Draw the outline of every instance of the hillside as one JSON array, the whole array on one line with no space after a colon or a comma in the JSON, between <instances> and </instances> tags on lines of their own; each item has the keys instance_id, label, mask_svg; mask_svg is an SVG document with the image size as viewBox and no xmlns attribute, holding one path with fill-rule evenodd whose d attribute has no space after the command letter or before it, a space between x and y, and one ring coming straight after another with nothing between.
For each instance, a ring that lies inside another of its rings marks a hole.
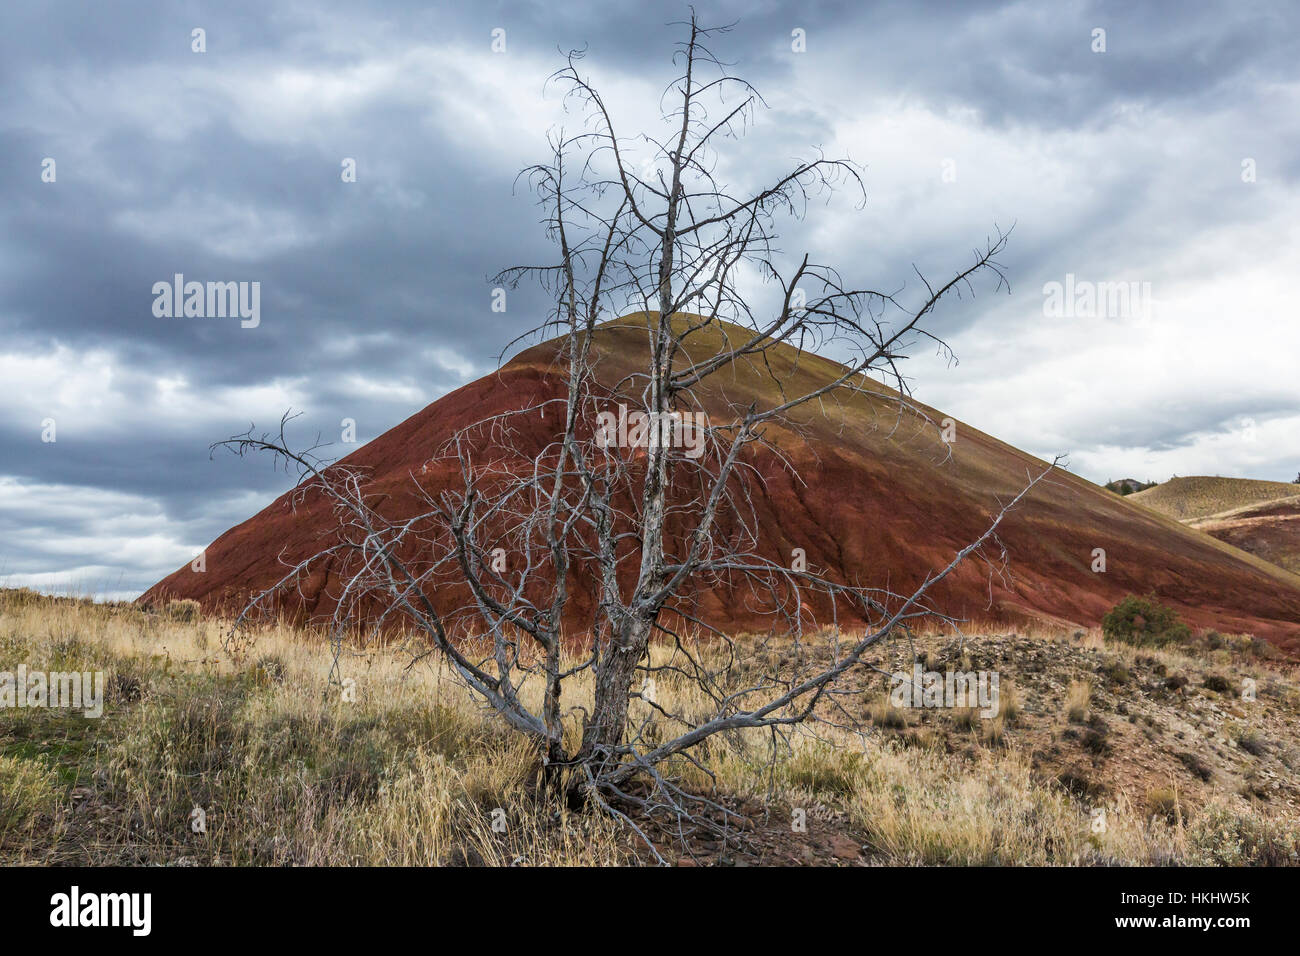
<instances>
[{"instance_id":1,"label":"hillside","mask_svg":"<svg viewBox=\"0 0 1300 956\"><path fill-rule=\"evenodd\" d=\"M769 437L804 479L794 482L773 452L756 452L749 461L764 482L753 502L763 553L788 556L794 548L805 548L808 563L843 579L909 590L981 533L999 508L1045 463L959 421L952 445L943 443L937 426L948 415L924 405L900 419L896 392L876 384L873 393L826 405L803 418L801 435L775 429ZM966 619L990 623L1049 622L1090 626L1126 594L1153 592L1197 627L1255 633L1289 649L1300 649L1300 578L1063 471L1037 488L998 530L1006 567L994 547L988 561L970 560L932 592L937 604ZM453 486L460 472L434 454L454 432L492 415L515 412L561 394L562 382L554 367L558 339L530 348L495 372L448 394L344 459L371 475L367 489L390 517L414 514L421 497ZM152 604L172 597L195 598L209 611L231 606L280 578L285 568L328 543L334 525L326 503L310 497L293 512L288 494L220 537L206 550L206 573L183 567L150 589L140 600ZM769 405L778 399L773 379L804 389L829 380L841 366L788 348L771 352L766 368L757 362L716 377L699 396L706 412L719 415L734 403ZM602 381L611 387L639 367L646 350L645 317L635 316L605 324L598 332L595 352ZM690 596L693 614L730 631L769 627L770 620L753 609L743 582L721 582ZM327 614L337 599L340 567L330 564L301 581L283 609L300 619ZM532 412L512 418L520 454L508 467L529 467L557 426ZM594 601L590 579L575 575L570 613L575 629L588 620ZM727 329L716 326L692 339L695 357L716 352ZM468 595L452 586L437 589L436 602L464 601ZM1106 552L1106 572L1092 572L1094 548ZM611 400L628 400L628 394L611 392Z\"/></svg>"},{"instance_id":2,"label":"hillside","mask_svg":"<svg viewBox=\"0 0 1300 956\"><path fill-rule=\"evenodd\" d=\"M1300 494L1289 497L1276 498L1187 522L1189 526L1266 560L1294 573L1300 573Z\"/></svg>"},{"instance_id":3,"label":"hillside","mask_svg":"<svg viewBox=\"0 0 1300 956\"><path fill-rule=\"evenodd\" d=\"M1154 487L1155 482L1144 482L1131 478L1126 478L1108 481L1103 487L1117 494L1127 496Z\"/></svg>"},{"instance_id":4,"label":"hillside","mask_svg":"<svg viewBox=\"0 0 1300 956\"><path fill-rule=\"evenodd\" d=\"M1300 485L1292 483L1216 477L1173 478L1167 483L1130 496L1129 500L1181 521L1186 525L1293 573L1300 573Z\"/></svg>"},{"instance_id":5,"label":"hillside","mask_svg":"<svg viewBox=\"0 0 1300 956\"><path fill-rule=\"evenodd\" d=\"M1174 477L1163 484L1132 494L1129 500L1181 521L1202 518L1266 501L1300 495L1300 485L1289 483L1248 479L1200 476Z\"/></svg>"},{"instance_id":6,"label":"hillside","mask_svg":"<svg viewBox=\"0 0 1300 956\"><path fill-rule=\"evenodd\" d=\"M193 618L192 608L95 605L0 589L0 646L34 668L106 671L103 720L59 708L25 709L0 722L0 864L250 866L600 865L656 862L632 831L593 807L575 809L535 785L538 756L457 683L440 661L414 668L401 647L349 647L344 673L357 676L355 701L340 704L327 682L332 657L314 635L279 627L260 633L254 654L233 659L220 648L229 620ZM1001 633L970 634L961 648L951 639L924 635L913 646L927 667L996 668L1003 676L999 714L984 721L961 710L887 707L885 678L863 666L849 676L854 692L823 704L837 726L799 727L774 751L764 730L740 731L670 769L680 784L732 812L728 839L628 809L664 860L681 865L1275 865L1300 863L1300 691L1293 668L1261 659L1249 641L1146 650L1101 642L1096 635ZM660 698L670 712L696 691L679 672L661 671ZM910 669L911 649L902 641L880 648L868 663L890 672ZM209 809L203 834L190 827L195 807ZM805 832L794 832L791 808L807 809ZM492 826L497 807L508 808L508 828ZM829 640L802 649L829 658ZM639 719L656 717L638 700Z\"/></svg>"}]
</instances>

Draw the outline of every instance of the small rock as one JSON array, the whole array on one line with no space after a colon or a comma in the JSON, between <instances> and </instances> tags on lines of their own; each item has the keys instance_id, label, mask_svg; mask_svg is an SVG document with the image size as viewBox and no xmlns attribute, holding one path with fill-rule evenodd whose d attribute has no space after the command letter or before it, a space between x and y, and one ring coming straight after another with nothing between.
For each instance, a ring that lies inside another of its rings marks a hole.
<instances>
[{"instance_id":1,"label":"small rock","mask_svg":"<svg viewBox=\"0 0 1300 956\"><path fill-rule=\"evenodd\" d=\"M860 846L854 841L840 834L833 834L830 841L832 855L837 859L843 861L856 861L859 857L861 850Z\"/></svg>"}]
</instances>

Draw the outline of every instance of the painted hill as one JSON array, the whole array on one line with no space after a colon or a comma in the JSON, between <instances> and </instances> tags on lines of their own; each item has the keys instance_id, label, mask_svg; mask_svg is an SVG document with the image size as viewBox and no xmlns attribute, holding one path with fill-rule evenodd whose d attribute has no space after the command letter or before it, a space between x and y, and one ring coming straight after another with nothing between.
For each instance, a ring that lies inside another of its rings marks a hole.
<instances>
[{"instance_id":1,"label":"painted hill","mask_svg":"<svg viewBox=\"0 0 1300 956\"><path fill-rule=\"evenodd\" d=\"M1188 521L1275 499L1300 495L1300 485L1289 483L1248 479L1196 476L1173 478L1162 484L1133 494L1129 500L1181 521Z\"/></svg>"},{"instance_id":2,"label":"painted hill","mask_svg":"<svg viewBox=\"0 0 1300 956\"><path fill-rule=\"evenodd\" d=\"M1170 482L1130 496L1130 500L1181 521L1188 526L1295 573L1300 573L1300 485L1282 482L1214 477L1173 478Z\"/></svg>"},{"instance_id":3,"label":"painted hill","mask_svg":"<svg viewBox=\"0 0 1300 956\"><path fill-rule=\"evenodd\" d=\"M941 412L920 406L924 416L900 416L893 391L877 385L874 394L831 403L806 416L801 437L787 431L769 435L804 478L796 484L771 452L754 453L750 461L766 482L753 501L762 547L774 557L803 547L809 563L849 580L908 590L982 532L992 516L1045 463L959 422L951 447L940 439ZM980 623L1046 622L1092 625L1128 592L1152 593L1176 607L1193 626L1260 635L1293 652L1300 651L1300 578L1065 472L1039 485L999 531L1007 565L971 559L932 593L942 608ZM453 432L493 414L522 409L562 393L556 340L530 348L495 372L448 394L345 458L344 463L369 470L369 492L385 496L382 508L390 517L415 513L418 481L429 493L450 486L456 476L447 463L429 459ZM152 587L140 601L194 597L208 610L221 610L279 579L286 567L331 540L331 515L323 501L309 499L293 511L287 493L254 517L226 532L206 550L206 573L184 567ZM700 397L706 410L717 414L732 403L773 403L773 378L803 387L828 380L840 366L829 360L786 349L769 353L767 368L757 363L717 377ZM630 316L601 327L595 349L602 382L612 385L637 368L646 348L645 317ZM728 630L767 628L769 622L753 612L747 589L720 584L694 596L696 615ZM301 617L323 615L335 607L339 569L329 565L303 580L284 610ZM557 425L531 413L515 419L521 467L550 440ZM727 326L692 337L694 358L719 348ZM590 581L574 580L575 627L592 606ZM1096 548L1106 550L1106 572L1090 570ZM437 603L463 599L453 587L432 594Z\"/></svg>"},{"instance_id":4,"label":"painted hill","mask_svg":"<svg viewBox=\"0 0 1300 956\"><path fill-rule=\"evenodd\" d=\"M1295 573L1300 574L1300 495L1261 502L1207 517L1186 522L1190 526Z\"/></svg>"}]
</instances>

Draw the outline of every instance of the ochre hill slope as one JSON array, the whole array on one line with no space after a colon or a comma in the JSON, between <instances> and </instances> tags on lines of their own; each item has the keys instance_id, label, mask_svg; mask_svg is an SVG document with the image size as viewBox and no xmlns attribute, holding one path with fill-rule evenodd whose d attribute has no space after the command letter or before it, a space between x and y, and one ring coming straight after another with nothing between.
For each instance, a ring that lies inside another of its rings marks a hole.
<instances>
[{"instance_id":1,"label":"ochre hill slope","mask_svg":"<svg viewBox=\"0 0 1300 956\"><path fill-rule=\"evenodd\" d=\"M1300 485L1263 480L1202 476L1174 477L1166 482L1130 495L1129 500L1181 521L1188 521L1275 499L1300 495Z\"/></svg>"},{"instance_id":2,"label":"ochre hill slope","mask_svg":"<svg viewBox=\"0 0 1300 956\"><path fill-rule=\"evenodd\" d=\"M1261 502L1207 517L1187 522L1189 526L1277 565L1291 572L1300 574L1300 495Z\"/></svg>"},{"instance_id":3,"label":"ochre hill slope","mask_svg":"<svg viewBox=\"0 0 1300 956\"><path fill-rule=\"evenodd\" d=\"M761 551L780 561L802 547L809 563L842 580L906 591L951 560L956 551L980 535L1000 506L1046 465L1042 461L959 422L950 449L939 436L943 413L920 406L932 423L912 414L900 419L894 391L878 385L875 394L825 405L805 418L801 437L785 431L772 435L803 478L797 483L768 451L751 458L765 482L754 494ZM971 559L932 592L937 606L978 623L1045 622L1092 625L1127 593L1153 593L1178 609L1193 626L1254 633L1294 652L1300 650L1300 578L1065 472L1039 485L999 530L1006 566ZM371 493L386 496L382 508L389 517L414 513L417 479L429 492L450 486L456 474L431 457L454 431L497 413L520 409L562 394L562 379L555 362L557 340L530 348L495 372L448 394L344 459L345 464L368 469ZM194 597L210 610L228 608L282 576L286 562L296 562L331 539L331 513L319 500L291 509L287 494L206 548L206 573L182 568L150 589L141 601ZM827 381L841 366L825 359L782 348L769 353L770 372L758 363L717 374L699 397L706 411L720 415L729 403L773 403L772 373L793 391ZM602 326L596 344L600 380L611 385L642 365L647 341L644 316L630 316ZM769 627L770 621L754 613L747 590L713 587L695 596L695 613L715 626L735 631ZM283 609L307 618L332 611L339 588L338 567L324 566L300 584ZM514 421L523 462L551 440L557 425L531 413ZM572 624L579 629L590 620L591 582L576 580ZM728 326L717 326L690 340L695 359L718 349ZM1092 572L1094 548L1106 551L1106 572ZM436 602L455 601L464 597L450 590L433 595Z\"/></svg>"},{"instance_id":4,"label":"ochre hill slope","mask_svg":"<svg viewBox=\"0 0 1300 956\"><path fill-rule=\"evenodd\" d=\"M1168 483L1131 496L1130 500L1182 521L1186 525L1294 573L1300 574L1300 484L1237 478L1186 477L1172 479Z\"/></svg>"}]
</instances>

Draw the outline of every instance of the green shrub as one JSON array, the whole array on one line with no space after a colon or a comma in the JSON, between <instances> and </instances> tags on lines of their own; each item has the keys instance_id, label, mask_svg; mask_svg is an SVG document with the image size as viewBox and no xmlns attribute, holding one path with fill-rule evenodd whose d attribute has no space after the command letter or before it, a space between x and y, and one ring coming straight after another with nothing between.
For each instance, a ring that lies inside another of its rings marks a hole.
<instances>
[{"instance_id":1,"label":"green shrub","mask_svg":"<svg viewBox=\"0 0 1300 956\"><path fill-rule=\"evenodd\" d=\"M1102 619L1102 630L1106 639L1143 647L1152 646L1159 647L1174 643L1184 643L1191 639L1191 629L1179 620L1174 610L1158 603L1154 597L1140 597L1129 594Z\"/></svg>"}]
</instances>

